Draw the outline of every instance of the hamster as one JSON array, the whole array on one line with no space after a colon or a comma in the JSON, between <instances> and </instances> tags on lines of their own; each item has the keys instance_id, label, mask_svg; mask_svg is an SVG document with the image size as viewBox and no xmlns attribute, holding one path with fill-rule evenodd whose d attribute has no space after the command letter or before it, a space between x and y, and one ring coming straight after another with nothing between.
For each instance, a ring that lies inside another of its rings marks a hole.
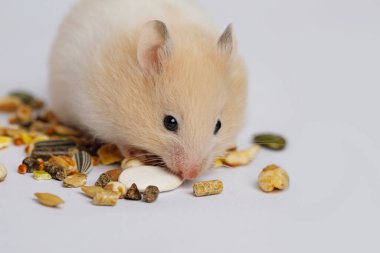
<instances>
[{"instance_id":1,"label":"hamster","mask_svg":"<svg viewBox=\"0 0 380 253\"><path fill-rule=\"evenodd\" d=\"M234 146L236 137L243 124L246 104L247 84L247 73L243 62L237 53L237 46L231 25L226 28L224 32L218 31L194 0L81 0L73 8L61 25L52 49L50 63L50 96L53 110L63 123L79 128L102 140L118 145L123 154L128 155L133 150L142 150L159 157L162 162L169 170L185 179L194 179L210 168L215 158L224 154L225 150Z\"/></svg>"}]
</instances>

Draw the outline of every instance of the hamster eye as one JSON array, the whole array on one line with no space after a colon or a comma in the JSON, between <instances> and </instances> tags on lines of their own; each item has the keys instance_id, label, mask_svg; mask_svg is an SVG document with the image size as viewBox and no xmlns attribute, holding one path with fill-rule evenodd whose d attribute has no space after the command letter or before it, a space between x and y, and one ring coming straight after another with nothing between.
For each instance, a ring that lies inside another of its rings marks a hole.
<instances>
[{"instance_id":1,"label":"hamster eye","mask_svg":"<svg viewBox=\"0 0 380 253\"><path fill-rule=\"evenodd\" d=\"M176 119L172 116L165 116L164 120L163 122L166 129L172 132L177 132L178 128L178 123Z\"/></svg>"},{"instance_id":2,"label":"hamster eye","mask_svg":"<svg viewBox=\"0 0 380 253\"><path fill-rule=\"evenodd\" d=\"M217 135L222 126L222 124L220 120L219 119L215 127L214 134L215 135Z\"/></svg>"}]
</instances>

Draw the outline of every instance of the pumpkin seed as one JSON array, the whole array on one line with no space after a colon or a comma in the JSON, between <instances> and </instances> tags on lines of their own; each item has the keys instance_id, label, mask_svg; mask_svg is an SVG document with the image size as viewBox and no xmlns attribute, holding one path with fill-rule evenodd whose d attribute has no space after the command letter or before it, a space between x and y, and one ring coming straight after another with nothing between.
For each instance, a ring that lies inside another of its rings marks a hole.
<instances>
[{"instance_id":1,"label":"pumpkin seed","mask_svg":"<svg viewBox=\"0 0 380 253\"><path fill-rule=\"evenodd\" d=\"M80 151L76 153L75 154L73 158L75 160L78 172L83 174L87 174L91 171L92 167L92 158L90 154L84 151Z\"/></svg>"},{"instance_id":2,"label":"pumpkin seed","mask_svg":"<svg viewBox=\"0 0 380 253\"><path fill-rule=\"evenodd\" d=\"M274 150L281 150L285 148L286 146L286 141L282 136L273 134L263 134L261 135L257 135L254 137L253 142L262 146L263 147Z\"/></svg>"},{"instance_id":3,"label":"pumpkin seed","mask_svg":"<svg viewBox=\"0 0 380 253\"><path fill-rule=\"evenodd\" d=\"M46 206L52 207L56 207L61 204L64 204L64 201L59 197L55 195L48 193L35 193L34 195L36 196L40 203Z\"/></svg>"},{"instance_id":4,"label":"pumpkin seed","mask_svg":"<svg viewBox=\"0 0 380 253\"><path fill-rule=\"evenodd\" d=\"M22 101L23 104L27 104L27 105L31 103L31 102L35 100L35 98L30 94L26 92L22 91L15 91L17 92L13 92L8 95L11 97L15 97Z\"/></svg>"}]
</instances>

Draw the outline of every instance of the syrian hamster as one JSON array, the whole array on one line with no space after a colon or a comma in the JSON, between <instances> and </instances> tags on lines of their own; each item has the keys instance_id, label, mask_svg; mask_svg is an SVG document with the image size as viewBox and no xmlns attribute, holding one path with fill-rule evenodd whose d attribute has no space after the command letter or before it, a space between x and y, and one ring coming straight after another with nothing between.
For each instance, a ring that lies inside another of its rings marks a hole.
<instances>
[{"instance_id":1,"label":"syrian hamster","mask_svg":"<svg viewBox=\"0 0 380 253\"><path fill-rule=\"evenodd\" d=\"M50 62L50 92L52 108L62 122L82 129L102 140L116 144L126 156L133 150L143 150L159 157L171 171L185 179L193 179L209 168L216 157L221 155L235 144L235 139L244 122L247 88L247 75L243 61L238 55L236 42L231 24L222 32L217 29L194 0L81 0L72 9L63 22L53 45Z\"/></svg>"}]
</instances>

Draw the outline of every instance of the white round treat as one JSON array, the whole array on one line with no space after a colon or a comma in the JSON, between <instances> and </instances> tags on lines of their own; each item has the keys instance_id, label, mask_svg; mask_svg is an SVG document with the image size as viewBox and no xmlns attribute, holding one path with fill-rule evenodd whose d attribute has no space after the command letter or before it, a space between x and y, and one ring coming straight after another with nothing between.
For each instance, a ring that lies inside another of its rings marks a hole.
<instances>
[{"instance_id":1,"label":"white round treat","mask_svg":"<svg viewBox=\"0 0 380 253\"><path fill-rule=\"evenodd\" d=\"M119 182L123 183L128 188L130 188L134 182L136 184L140 192L144 192L145 188L148 186L155 186L159 188L160 192L164 192L173 190L179 187L184 181L164 168L155 166L140 166L138 167L133 167L123 171L119 177Z\"/></svg>"}]
</instances>

